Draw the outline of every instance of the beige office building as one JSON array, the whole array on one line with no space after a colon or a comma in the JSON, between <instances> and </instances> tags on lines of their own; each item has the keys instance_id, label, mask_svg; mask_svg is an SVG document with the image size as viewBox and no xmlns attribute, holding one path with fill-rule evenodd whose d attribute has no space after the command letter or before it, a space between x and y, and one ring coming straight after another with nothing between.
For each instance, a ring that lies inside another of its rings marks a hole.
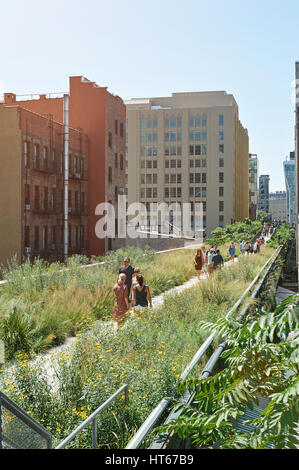
<instances>
[{"instance_id":1,"label":"beige office building","mask_svg":"<svg viewBox=\"0 0 299 470\"><path fill-rule=\"evenodd\" d=\"M218 226L222 227L235 221L244 219L249 214L248 191L248 157L249 143L247 130L243 127L239 119L238 106L233 96L223 91L215 92L197 92L175 93L170 97L133 99L126 101L127 117L127 184L128 204L139 202L145 203L148 208L150 203L191 203L192 216L191 227L197 229L194 225L194 215L195 203L203 202L203 223L204 235L208 236Z\"/></svg>"}]
</instances>

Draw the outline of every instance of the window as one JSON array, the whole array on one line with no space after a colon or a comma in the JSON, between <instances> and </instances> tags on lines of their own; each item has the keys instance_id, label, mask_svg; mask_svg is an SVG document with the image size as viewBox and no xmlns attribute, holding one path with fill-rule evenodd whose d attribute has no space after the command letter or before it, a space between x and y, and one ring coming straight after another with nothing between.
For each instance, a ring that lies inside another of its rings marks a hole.
<instances>
[{"instance_id":1,"label":"window","mask_svg":"<svg viewBox=\"0 0 299 470\"><path fill-rule=\"evenodd\" d=\"M191 187L189 189L189 197L194 197L194 189L195 188Z\"/></svg>"},{"instance_id":2,"label":"window","mask_svg":"<svg viewBox=\"0 0 299 470\"><path fill-rule=\"evenodd\" d=\"M111 183L112 183L112 167L109 166L108 169L108 182Z\"/></svg>"},{"instance_id":3,"label":"window","mask_svg":"<svg viewBox=\"0 0 299 470\"><path fill-rule=\"evenodd\" d=\"M206 131L202 131L201 135L201 139L204 143L206 140Z\"/></svg>"},{"instance_id":4,"label":"window","mask_svg":"<svg viewBox=\"0 0 299 470\"><path fill-rule=\"evenodd\" d=\"M189 167L192 168L194 167L194 160L190 160L189 163Z\"/></svg>"},{"instance_id":5,"label":"window","mask_svg":"<svg viewBox=\"0 0 299 470\"><path fill-rule=\"evenodd\" d=\"M224 210L224 201L219 201L219 212L223 212Z\"/></svg>"},{"instance_id":6,"label":"window","mask_svg":"<svg viewBox=\"0 0 299 470\"><path fill-rule=\"evenodd\" d=\"M153 128L157 128L157 118L153 118Z\"/></svg>"},{"instance_id":7,"label":"window","mask_svg":"<svg viewBox=\"0 0 299 470\"><path fill-rule=\"evenodd\" d=\"M200 116L195 116L197 117L190 117L189 120L189 127L200 127L200 120L201 122Z\"/></svg>"},{"instance_id":8,"label":"window","mask_svg":"<svg viewBox=\"0 0 299 470\"><path fill-rule=\"evenodd\" d=\"M223 215L219 215L219 226L222 227L224 226L224 216Z\"/></svg>"},{"instance_id":9,"label":"window","mask_svg":"<svg viewBox=\"0 0 299 470\"><path fill-rule=\"evenodd\" d=\"M30 186L29 184L25 184L25 205L29 205L30 203Z\"/></svg>"},{"instance_id":10,"label":"window","mask_svg":"<svg viewBox=\"0 0 299 470\"><path fill-rule=\"evenodd\" d=\"M115 186L115 193L114 195L115 197L116 202L118 198L118 186Z\"/></svg>"},{"instance_id":11,"label":"window","mask_svg":"<svg viewBox=\"0 0 299 470\"><path fill-rule=\"evenodd\" d=\"M152 164L153 162L153 167L152 165L153 169L157 169L157 160L153 160Z\"/></svg>"},{"instance_id":12,"label":"window","mask_svg":"<svg viewBox=\"0 0 299 470\"><path fill-rule=\"evenodd\" d=\"M167 186L164 190L164 194L165 198L169 198L169 189Z\"/></svg>"},{"instance_id":13,"label":"window","mask_svg":"<svg viewBox=\"0 0 299 470\"><path fill-rule=\"evenodd\" d=\"M141 198L145 198L145 190L146 189L142 188L140 190L140 196Z\"/></svg>"},{"instance_id":14,"label":"window","mask_svg":"<svg viewBox=\"0 0 299 470\"><path fill-rule=\"evenodd\" d=\"M119 121L115 120L115 134L118 134L118 122Z\"/></svg>"},{"instance_id":15,"label":"window","mask_svg":"<svg viewBox=\"0 0 299 470\"><path fill-rule=\"evenodd\" d=\"M36 251L39 250L39 228L40 227L36 226L34 228L34 248Z\"/></svg>"},{"instance_id":16,"label":"window","mask_svg":"<svg viewBox=\"0 0 299 470\"><path fill-rule=\"evenodd\" d=\"M34 201L35 209L39 210L38 209L40 208L39 191L39 186L35 185L35 197Z\"/></svg>"},{"instance_id":17,"label":"window","mask_svg":"<svg viewBox=\"0 0 299 470\"><path fill-rule=\"evenodd\" d=\"M189 176L189 183L192 184L194 183L194 173L190 173Z\"/></svg>"},{"instance_id":18,"label":"window","mask_svg":"<svg viewBox=\"0 0 299 470\"><path fill-rule=\"evenodd\" d=\"M30 146L29 142L24 142L24 163L25 167L29 167L30 165Z\"/></svg>"},{"instance_id":19,"label":"window","mask_svg":"<svg viewBox=\"0 0 299 470\"><path fill-rule=\"evenodd\" d=\"M141 184L145 184L145 174L141 174L140 177L141 175Z\"/></svg>"},{"instance_id":20,"label":"window","mask_svg":"<svg viewBox=\"0 0 299 470\"><path fill-rule=\"evenodd\" d=\"M201 155L201 145L195 145L195 155Z\"/></svg>"},{"instance_id":21,"label":"window","mask_svg":"<svg viewBox=\"0 0 299 470\"><path fill-rule=\"evenodd\" d=\"M201 174L199 173L195 173L195 183L201 183Z\"/></svg>"},{"instance_id":22,"label":"window","mask_svg":"<svg viewBox=\"0 0 299 470\"><path fill-rule=\"evenodd\" d=\"M112 147L112 134L109 130L108 135L108 145L111 149Z\"/></svg>"},{"instance_id":23,"label":"window","mask_svg":"<svg viewBox=\"0 0 299 470\"><path fill-rule=\"evenodd\" d=\"M146 184L152 184L152 175L150 174L146 174Z\"/></svg>"},{"instance_id":24,"label":"window","mask_svg":"<svg viewBox=\"0 0 299 470\"><path fill-rule=\"evenodd\" d=\"M182 183L182 176L180 172L178 175L177 173L177 183L180 184Z\"/></svg>"},{"instance_id":25,"label":"window","mask_svg":"<svg viewBox=\"0 0 299 470\"><path fill-rule=\"evenodd\" d=\"M224 173L222 172L220 173L219 174L219 183L224 183Z\"/></svg>"},{"instance_id":26,"label":"window","mask_svg":"<svg viewBox=\"0 0 299 470\"><path fill-rule=\"evenodd\" d=\"M219 131L219 140L224 140L224 131L225 130L221 129Z\"/></svg>"},{"instance_id":27,"label":"window","mask_svg":"<svg viewBox=\"0 0 299 470\"><path fill-rule=\"evenodd\" d=\"M176 189L175 187L171 187L170 190L171 198L176 198Z\"/></svg>"},{"instance_id":28,"label":"window","mask_svg":"<svg viewBox=\"0 0 299 470\"><path fill-rule=\"evenodd\" d=\"M222 156L224 153L224 144L219 144L219 152Z\"/></svg>"},{"instance_id":29,"label":"window","mask_svg":"<svg viewBox=\"0 0 299 470\"><path fill-rule=\"evenodd\" d=\"M30 245L30 228L31 227L27 226L25 227L24 242L25 247L29 247Z\"/></svg>"},{"instance_id":30,"label":"window","mask_svg":"<svg viewBox=\"0 0 299 470\"><path fill-rule=\"evenodd\" d=\"M124 168L124 160L123 155L120 155L120 169L123 170Z\"/></svg>"},{"instance_id":31,"label":"window","mask_svg":"<svg viewBox=\"0 0 299 470\"><path fill-rule=\"evenodd\" d=\"M206 197L206 187L202 187L202 197Z\"/></svg>"},{"instance_id":32,"label":"window","mask_svg":"<svg viewBox=\"0 0 299 470\"><path fill-rule=\"evenodd\" d=\"M206 159L202 159L202 168L206 168Z\"/></svg>"},{"instance_id":33,"label":"window","mask_svg":"<svg viewBox=\"0 0 299 470\"><path fill-rule=\"evenodd\" d=\"M145 119L141 119L141 128L144 129L146 128L146 120Z\"/></svg>"},{"instance_id":34,"label":"window","mask_svg":"<svg viewBox=\"0 0 299 470\"><path fill-rule=\"evenodd\" d=\"M196 159L195 162L195 168L199 168L201 165L200 159Z\"/></svg>"},{"instance_id":35,"label":"window","mask_svg":"<svg viewBox=\"0 0 299 470\"><path fill-rule=\"evenodd\" d=\"M123 131L124 127L122 121L120 124L120 136L123 137Z\"/></svg>"},{"instance_id":36,"label":"window","mask_svg":"<svg viewBox=\"0 0 299 470\"><path fill-rule=\"evenodd\" d=\"M140 165L141 168L145 168L145 160L141 160Z\"/></svg>"},{"instance_id":37,"label":"window","mask_svg":"<svg viewBox=\"0 0 299 470\"><path fill-rule=\"evenodd\" d=\"M202 144L201 147L201 151L202 155L206 155L207 153L207 149L206 144Z\"/></svg>"},{"instance_id":38,"label":"window","mask_svg":"<svg viewBox=\"0 0 299 470\"><path fill-rule=\"evenodd\" d=\"M151 160L147 160L146 163L146 168L151 169L152 167L152 161Z\"/></svg>"},{"instance_id":39,"label":"window","mask_svg":"<svg viewBox=\"0 0 299 470\"><path fill-rule=\"evenodd\" d=\"M223 115L219 115L219 126L223 126L224 124L224 116Z\"/></svg>"},{"instance_id":40,"label":"window","mask_svg":"<svg viewBox=\"0 0 299 470\"><path fill-rule=\"evenodd\" d=\"M118 168L118 155L116 152L115 155L114 164L115 168Z\"/></svg>"},{"instance_id":41,"label":"window","mask_svg":"<svg viewBox=\"0 0 299 470\"><path fill-rule=\"evenodd\" d=\"M225 159L221 158L219 160L219 167L224 167L224 160Z\"/></svg>"},{"instance_id":42,"label":"window","mask_svg":"<svg viewBox=\"0 0 299 470\"><path fill-rule=\"evenodd\" d=\"M34 144L34 167L38 169L39 169L39 146L38 144Z\"/></svg>"},{"instance_id":43,"label":"window","mask_svg":"<svg viewBox=\"0 0 299 470\"><path fill-rule=\"evenodd\" d=\"M202 116L202 127L206 127L207 123L207 117L206 116Z\"/></svg>"},{"instance_id":44,"label":"window","mask_svg":"<svg viewBox=\"0 0 299 470\"><path fill-rule=\"evenodd\" d=\"M169 174L165 174L165 184L169 184Z\"/></svg>"},{"instance_id":45,"label":"window","mask_svg":"<svg viewBox=\"0 0 299 470\"><path fill-rule=\"evenodd\" d=\"M147 120L146 118L146 125L147 129L150 129L152 126L152 121L149 117Z\"/></svg>"},{"instance_id":46,"label":"window","mask_svg":"<svg viewBox=\"0 0 299 470\"><path fill-rule=\"evenodd\" d=\"M206 183L206 173L202 173L202 183Z\"/></svg>"},{"instance_id":47,"label":"window","mask_svg":"<svg viewBox=\"0 0 299 470\"><path fill-rule=\"evenodd\" d=\"M182 189L183 188L179 187L177 189L177 197L180 198L182 197Z\"/></svg>"},{"instance_id":48,"label":"window","mask_svg":"<svg viewBox=\"0 0 299 470\"><path fill-rule=\"evenodd\" d=\"M170 177L170 183L172 184L176 184L176 174L171 174Z\"/></svg>"},{"instance_id":49,"label":"window","mask_svg":"<svg viewBox=\"0 0 299 470\"><path fill-rule=\"evenodd\" d=\"M157 198L157 188L154 187L153 190L153 198Z\"/></svg>"},{"instance_id":50,"label":"window","mask_svg":"<svg viewBox=\"0 0 299 470\"><path fill-rule=\"evenodd\" d=\"M146 197L148 198L152 198L152 188L146 188Z\"/></svg>"},{"instance_id":51,"label":"window","mask_svg":"<svg viewBox=\"0 0 299 470\"><path fill-rule=\"evenodd\" d=\"M177 160L177 168L181 168L181 160Z\"/></svg>"},{"instance_id":52,"label":"window","mask_svg":"<svg viewBox=\"0 0 299 470\"><path fill-rule=\"evenodd\" d=\"M48 209L48 187L44 187L44 209Z\"/></svg>"},{"instance_id":53,"label":"window","mask_svg":"<svg viewBox=\"0 0 299 470\"><path fill-rule=\"evenodd\" d=\"M219 188L219 195L220 197L224 196L224 188L225 187L221 186Z\"/></svg>"},{"instance_id":54,"label":"window","mask_svg":"<svg viewBox=\"0 0 299 470\"><path fill-rule=\"evenodd\" d=\"M169 168L169 160L165 160L165 168Z\"/></svg>"},{"instance_id":55,"label":"window","mask_svg":"<svg viewBox=\"0 0 299 470\"><path fill-rule=\"evenodd\" d=\"M200 187L196 187L195 190L195 197L200 197L201 193L201 191Z\"/></svg>"},{"instance_id":56,"label":"window","mask_svg":"<svg viewBox=\"0 0 299 470\"><path fill-rule=\"evenodd\" d=\"M170 163L170 167L172 168L176 168L176 160L171 160Z\"/></svg>"}]
</instances>

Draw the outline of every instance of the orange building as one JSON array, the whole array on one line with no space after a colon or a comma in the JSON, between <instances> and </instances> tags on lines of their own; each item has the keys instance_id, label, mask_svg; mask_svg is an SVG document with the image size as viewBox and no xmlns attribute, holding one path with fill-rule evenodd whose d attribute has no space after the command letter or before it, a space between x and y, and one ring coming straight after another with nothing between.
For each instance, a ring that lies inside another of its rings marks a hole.
<instances>
[{"instance_id":1,"label":"orange building","mask_svg":"<svg viewBox=\"0 0 299 470\"><path fill-rule=\"evenodd\" d=\"M86 204L88 209L87 226L87 255L102 255L108 250L113 248L113 240L102 239L96 238L95 227L99 217L95 215L96 206L102 202L112 202L117 210L117 199L119 194L124 194L125 188L125 107L123 100L118 96L114 95L107 91L107 87L101 87L81 76L76 77L70 77L69 122L70 126L82 134L86 134L88 139L87 192ZM4 97L4 103L6 107L17 106L40 115L47 116L58 123L63 124L63 97L52 97L48 95L39 95L38 99L18 100L14 93L6 93Z\"/></svg>"}]
</instances>

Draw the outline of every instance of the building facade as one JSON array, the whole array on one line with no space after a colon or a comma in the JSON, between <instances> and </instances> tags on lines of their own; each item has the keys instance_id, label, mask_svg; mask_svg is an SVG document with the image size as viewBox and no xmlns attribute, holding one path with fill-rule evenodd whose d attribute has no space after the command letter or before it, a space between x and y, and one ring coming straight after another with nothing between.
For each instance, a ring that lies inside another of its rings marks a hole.
<instances>
[{"instance_id":1,"label":"building facade","mask_svg":"<svg viewBox=\"0 0 299 470\"><path fill-rule=\"evenodd\" d=\"M127 183L128 203L142 202L148 208L151 203L168 203L191 204L191 229L195 230L195 203L203 202L203 224L204 236L208 236L212 230L248 216L248 133L239 120L238 106L233 96L221 91L215 92L175 93L168 97L126 100L127 116ZM180 221L176 225L181 226Z\"/></svg>"},{"instance_id":2,"label":"building facade","mask_svg":"<svg viewBox=\"0 0 299 470\"><path fill-rule=\"evenodd\" d=\"M107 87L102 87L82 76L74 76L69 79L69 125L88 137L88 161L87 174L88 182L85 203L88 209L87 226L87 255L102 255L108 250L113 249L114 239L98 238L96 231L96 225L101 216L96 209L99 204L105 202L111 202L115 207L117 215L117 202L119 194L125 194L125 105L121 98L108 92ZM49 116L58 123L63 124L63 97L47 95L41 95L32 99L20 100L12 93L5 93L5 106L18 106L43 116Z\"/></svg>"},{"instance_id":3,"label":"building facade","mask_svg":"<svg viewBox=\"0 0 299 470\"><path fill-rule=\"evenodd\" d=\"M256 218L258 201L258 159L256 154L249 154L249 218L253 220L257 219Z\"/></svg>"},{"instance_id":4,"label":"building facade","mask_svg":"<svg viewBox=\"0 0 299 470\"><path fill-rule=\"evenodd\" d=\"M270 178L269 175L260 175L259 178L259 186L258 205L258 209L259 211L263 211L267 213L269 213L269 182Z\"/></svg>"},{"instance_id":5,"label":"building facade","mask_svg":"<svg viewBox=\"0 0 299 470\"><path fill-rule=\"evenodd\" d=\"M294 227L295 221L295 152L290 152L289 160L287 157L283 164L284 166L284 172L286 188L287 206L287 219L290 225Z\"/></svg>"},{"instance_id":6,"label":"building facade","mask_svg":"<svg viewBox=\"0 0 299 470\"><path fill-rule=\"evenodd\" d=\"M0 264L6 264L15 256L19 263L38 256L50 261L63 260L64 245L64 178L63 174L64 150L64 132L62 124L56 122L49 116L42 116L27 110L17 105L8 107L3 103L0 107L0 213ZM70 169L68 191L69 203L68 226L68 254L87 254L87 209L86 202L88 159L88 137L78 130L69 128L69 165Z\"/></svg>"},{"instance_id":7,"label":"building facade","mask_svg":"<svg viewBox=\"0 0 299 470\"><path fill-rule=\"evenodd\" d=\"M287 195L286 191L277 191L274 193L270 193L269 196L269 215L271 215L272 221L279 222L286 221L288 220L287 211Z\"/></svg>"}]
</instances>

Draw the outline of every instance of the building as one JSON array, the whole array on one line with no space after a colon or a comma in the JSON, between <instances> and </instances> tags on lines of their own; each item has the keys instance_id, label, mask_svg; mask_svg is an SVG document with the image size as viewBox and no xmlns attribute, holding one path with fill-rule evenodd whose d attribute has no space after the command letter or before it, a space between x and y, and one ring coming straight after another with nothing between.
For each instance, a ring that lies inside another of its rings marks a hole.
<instances>
[{"instance_id":1,"label":"building","mask_svg":"<svg viewBox=\"0 0 299 470\"><path fill-rule=\"evenodd\" d=\"M256 218L257 209L258 201L258 159L256 154L249 154L249 218L253 220L257 219Z\"/></svg>"},{"instance_id":2,"label":"building","mask_svg":"<svg viewBox=\"0 0 299 470\"><path fill-rule=\"evenodd\" d=\"M108 92L107 87L102 87L82 76L74 76L69 79L69 125L88 137L88 160L87 175L88 183L87 187L86 204L88 209L87 226L87 255L102 255L108 250L113 249L114 240L110 239L98 238L95 231L96 225L100 217L96 213L96 207L103 202L110 202L115 206L117 214L117 200L119 194L124 194L125 188L125 105L121 98ZM49 116L58 123L63 124L63 96L41 95L31 97L21 100L12 93L6 93L3 98L6 106L18 106L40 115Z\"/></svg>"},{"instance_id":3,"label":"building","mask_svg":"<svg viewBox=\"0 0 299 470\"><path fill-rule=\"evenodd\" d=\"M287 206L287 220L292 227L295 223L295 152L290 152L289 161L287 157L283 164L284 166L284 172L286 188Z\"/></svg>"},{"instance_id":4,"label":"building","mask_svg":"<svg viewBox=\"0 0 299 470\"><path fill-rule=\"evenodd\" d=\"M277 191L274 193L270 193L269 196L269 215L271 215L272 221L280 222L285 221L287 221L288 218L287 213L287 195L286 191Z\"/></svg>"},{"instance_id":5,"label":"building","mask_svg":"<svg viewBox=\"0 0 299 470\"><path fill-rule=\"evenodd\" d=\"M269 213L269 182L270 178L269 175L260 175L259 178L259 186L258 205L258 209L259 211L263 211L267 213Z\"/></svg>"},{"instance_id":6,"label":"building","mask_svg":"<svg viewBox=\"0 0 299 470\"><path fill-rule=\"evenodd\" d=\"M64 130L62 124L55 121L50 115L45 116L26 110L15 103L14 107L0 104L0 234L0 263L5 264L15 256L19 263L38 256L50 261L63 260L64 246L64 177L63 172L64 150ZM69 128L69 154L70 170L68 190L69 203L68 226L68 254L86 254L87 224L87 211L86 202L88 159L88 137L79 130Z\"/></svg>"},{"instance_id":7,"label":"building","mask_svg":"<svg viewBox=\"0 0 299 470\"><path fill-rule=\"evenodd\" d=\"M195 229L195 202L203 202L203 223L204 235L209 235L213 229L248 217L248 133L239 120L238 106L233 96L223 91L209 92L174 93L169 97L131 99L126 101L127 117L127 153L128 166L127 175L128 203L140 202L149 207L150 203L191 203L191 227Z\"/></svg>"}]
</instances>

